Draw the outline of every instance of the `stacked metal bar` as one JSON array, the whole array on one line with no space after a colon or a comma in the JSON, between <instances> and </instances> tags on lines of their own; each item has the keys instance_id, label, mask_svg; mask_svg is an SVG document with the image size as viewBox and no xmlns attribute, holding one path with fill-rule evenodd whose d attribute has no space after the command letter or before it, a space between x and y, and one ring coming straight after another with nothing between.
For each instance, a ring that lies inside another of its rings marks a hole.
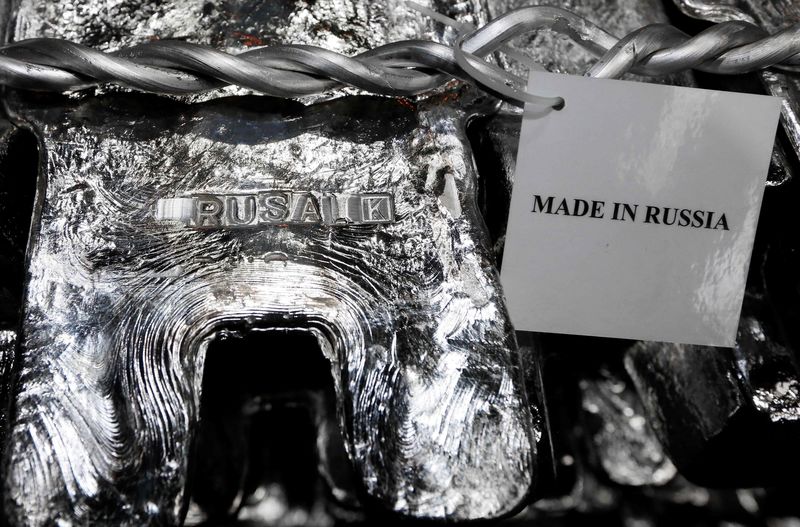
<instances>
[{"instance_id":1,"label":"stacked metal bar","mask_svg":"<svg viewBox=\"0 0 800 527\"><path fill-rule=\"evenodd\" d=\"M60 96L7 90L0 138L0 388L2 508L8 525L332 525L390 521L498 519L517 524L694 524L791 525L799 515L790 486L800 467L796 446L800 409L798 250L796 152L787 141L776 146L736 349L725 349L546 335L514 334L498 280L521 112L465 82L455 81L414 99L370 96L349 88L299 100L272 99L231 87L188 97L158 97L106 86ZM410 37L453 44L458 31L393 0L317 0L313 2L90 0L55 2L20 0L4 6L10 29L6 41L54 36L110 51L156 39L179 38L237 53L261 45L305 42L349 55ZM620 37L646 24L668 22L700 30L671 6L656 2L582 0L563 5ZM550 70L581 74L594 59L564 38L545 31L510 43ZM524 3L517 0L454 2L436 0L424 5L462 24L479 25ZM663 78L628 76L630 80L757 91L753 78L681 74ZM495 60L509 71L524 75L523 65L500 53Z\"/></svg>"}]
</instances>

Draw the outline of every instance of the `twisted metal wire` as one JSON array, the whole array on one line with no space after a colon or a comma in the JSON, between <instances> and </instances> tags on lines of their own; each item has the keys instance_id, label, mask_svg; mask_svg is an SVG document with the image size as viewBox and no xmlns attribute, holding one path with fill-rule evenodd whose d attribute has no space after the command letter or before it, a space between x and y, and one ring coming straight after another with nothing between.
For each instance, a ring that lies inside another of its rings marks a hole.
<instances>
[{"instance_id":1,"label":"twisted metal wire","mask_svg":"<svg viewBox=\"0 0 800 527\"><path fill-rule=\"evenodd\" d=\"M744 73L772 66L791 69L800 66L800 23L772 35L755 25L742 21L721 22L692 37L672 26L661 24L647 25L619 39L574 13L556 7L534 6L511 11L469 33L463 32L454 47L424 40L408 40L384 45L354 56L346 56L316 46L286 45L258 48L234 55L202 45L168 40L150 42L108 53L65 40L40 38L19 41L0 48L0 84L21 89L58 92L78 90L109 82L140 91L178 95L202 92L232 84L276 97L293 98L322 93L345 85L379 94L406 96L416 95L435 89L454 77L474 81L509 100L557 106L559 98L537 96L526 92L524 80L483 59L523 33L547 29L564 34L599 59L586 75L613 79L629 72L648 75L661 75L692 68L719 74Z\"/></svg>"}]
</instances>

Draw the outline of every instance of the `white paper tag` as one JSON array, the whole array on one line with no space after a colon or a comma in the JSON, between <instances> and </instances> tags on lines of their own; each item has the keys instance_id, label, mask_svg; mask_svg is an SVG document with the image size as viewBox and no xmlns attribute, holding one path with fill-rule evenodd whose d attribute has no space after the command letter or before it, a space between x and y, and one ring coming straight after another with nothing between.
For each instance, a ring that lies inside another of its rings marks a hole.
<instances>
[{"instance_id":1,"label":"white paper tag","mask_svg":"<svg viewBox=\"0 0 800 527\"><path fill-rule=\"evenodd\" d=\"M562 111L542 111L529 106L523 122L502 269L502 278L511 318L518 330L562 333L721 346L734 345L751 252L780 109L780 98L622 81L533 72L528 83L532 92L565 97L566 105Z\"/></svg>"}]
</instances>

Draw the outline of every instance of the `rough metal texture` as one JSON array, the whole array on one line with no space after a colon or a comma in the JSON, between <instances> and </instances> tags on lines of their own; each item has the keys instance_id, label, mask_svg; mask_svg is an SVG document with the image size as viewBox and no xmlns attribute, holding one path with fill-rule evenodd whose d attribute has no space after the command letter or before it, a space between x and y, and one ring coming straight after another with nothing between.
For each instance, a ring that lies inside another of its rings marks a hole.
<instances>
[{"instance_id":1,"label":"rough metal texture","mask_svg":"<svg viewBox=\"0 0 800 527\"><path fill-rule=\"evenodd\" d=\"M540 450L540 486L544 493L515 519L517 525L555 526L574 525L761 525L789 525L796 515L796 492L791 484L773 489L717 489L696 486L675 472L650 424L660 422L650 415L622 366L623 353L631 346L628 341L569 336L541 335L537 347L540 351L548 412L547 435L553 438L556 460L560 473L555 483L547 482L548 462L546 458L548 450L543 444ZM729 472L740 470L750 464L746 458L753 456L765 459L756 444L741 444L725 458ZM664 397L661 402L669 419L681 418ZM792 460L782 452L774 455L786 463ZM766 384L767 371L761 370L761 385ZM659 383L651 379L650 386L656 387ZM519 342L524 343L526 335L522 335ZM665 376L672 377L665 368Z\"/></svg>"},{"instance_id":2,"label":"rough metal texture","mask_svg":"<svg viewBox=\"0 0 800 527\"><path fill-rule=\"evenodd\" d=\"M464 520L500 516L520 505L533 481L536 431L518 375L516 348L484 226L475 205L476 175L464 129L467 118L482 103L470 89L457 84L418 102L351 95L309 105L258 97L222 98L230 89L191 103L114 93L95 97L13 98L11 113L30 124L43 142L40 200L32 245L14 415L4 470L5 509L14 525L51 525L59 521L98 525L176 525L186 506L187 469L196 428L205 353L214 335L228 327L285 327L311 332L330 361L345 442L362 488L383 507L403 515ZM392 1L319 0L315 2L194 1L157 2L86 0L47 3L21 0L12 38L61 37L109 50L153 38L181 37L234 50L258 37L271 42L312 43L350 54L400 37L451 38ZM341 193L390 192L394 197L397 223L385 225L303 225L201 230L154 220L156 201L197 192L229 194L273 189ZM476 1L430 6L470 23L485 21L486 13ZM292 353L283 348L262 353Z\"/></svg>"},{"instance_id":3,"label":"rough metal texture","mask_svg":"<svg viewBox=\"0 0 800 527\"><path fill-rule=\"evenodd\" d=\"M661 3L657 0L636 1L630 0L617 0L609 2L597 0L576 0L578 1L559 2L558 6L573 12L618 38L628 34L646 25L668 22ZM510 43L512 47L524 52L549 71L576 74L583 74L589 70L597 58L567 38L554 32L545 31L521 36ZM547 1L497 0L492 2L489 7L492 17L496 17L511 10L530 5L550 5ZM510 65L514 71L522 72L522 65Z\"/></svg>"},{"instance_id":4,"label":"rough metal texture","mask_svg":"<svg viewBox=\"0 0 800 527\"><path fill-rule=\"evenodd\" d=\"M759 412L765 414L772 423L789 423L800 421L800 371L794 353L769 336L757 319L751 316L747 316L742 319L737 344L735 351L739 368L739 375L748 388L753 404Z\"/></svg>"},{"instance_id":5,"label":"rough metal texture","mask_svg":"<svg viewBox=\"0 0 800 527\"><path fill-rule=\"evenodd\" d=\"M505 103L499 112L476 124L474 128L474 140L482 151L477 157L481 177L487 181L483 188L481 206L495 244L496 253L501 257L516 162L516 157L522 120L520 109ZM559 6L569 10L618 37L650 24L667 23L667 18L659 0L636 1L630 0L579 0L559 3ZM541 31L520 36L509 43L511 47L525 53L548 71L581 75L588 71L596 61L596 57L564 36L552 31ZM695 84L690 72L668 76L648 77L626 74L623 79L691 86ZM526 5L549 4L545 1L511 0L494 0L489 6L492 17ZM508 70L519 75L526 75L527 69L524 65L511 60L502 63Z\"/></svg>"},{"instance_id":6,"label":"rough metal texture","mask_svg":"<svg viewBox=\"0 0 800 527\"><path fill-rule=\"evenodd\" d=\"M7 413L11 370L14 354L18 339L16 330L0 330L0 431L0 438L4 437L6 433L5 427L8 421L8 417Z\"/></svg>"},{"instance_id":7,"label":"rough metal texture","mask_svg":"<svg viewBox=\"0 0 800 527\"><path fill-rule=\"evenodd\" d=\"M800 428L800 370L792 353L779 344L760 322L749 313L746 302L735 349L725 349L697 346L640 342L627 352L625 363L643 403L648 420L681 474L700 484L733 487L775 484L793 480L800 465L796 444Z\"/></svg>"},{"instance_id":8,"label":"rough metal texture","mask_svg":"<svg viewBox=\"0 0 800 527\"><path fill-rule=\"evenodd\" d=\"M611 481L621 485L639 486L650 485L665 485L677 475L675 467L666 456L647 420L637 394L625 377L616 375L607 370L602 370L596 378L583 379L579 384L582 396L583 430L588 436L591 446L590 450L596 457L596 461Z\"/></svg>"}]
</instances>

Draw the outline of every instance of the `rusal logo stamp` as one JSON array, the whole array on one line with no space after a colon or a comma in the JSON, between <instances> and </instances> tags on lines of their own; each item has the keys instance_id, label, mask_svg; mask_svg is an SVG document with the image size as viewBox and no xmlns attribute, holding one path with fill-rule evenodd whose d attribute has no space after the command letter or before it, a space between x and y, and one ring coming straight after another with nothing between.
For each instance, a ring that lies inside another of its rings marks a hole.
<instances>
[{"instance_id":1,"label":"rusal logo stamp","mask_svg":"<svg viewBox=\"0 0 800 527\"><path fill-rule=\"evenodd\" d=\"M183 197L163 198L158 200L155 210L155 219L160 222L182 222L186 227L202 229L254 227L273 225L364 225L390 224L395 222L394 197L389 193L336 194L306 191L271 190L244 194L224 194L198 193Z\"/></svg>"}]
</instances>

